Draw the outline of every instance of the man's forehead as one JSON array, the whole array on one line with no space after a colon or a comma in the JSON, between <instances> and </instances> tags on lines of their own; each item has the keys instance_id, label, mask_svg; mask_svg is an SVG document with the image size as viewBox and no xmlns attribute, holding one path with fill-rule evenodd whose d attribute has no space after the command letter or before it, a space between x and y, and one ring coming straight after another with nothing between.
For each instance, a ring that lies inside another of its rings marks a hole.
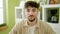
<instances>
[{"instance_id":1,"label":"man's forehead","mask_svg":"<svg viewBox=\"0 0 60 34\"><path fill-rule=\"evenodd\" d=\"M26 9L36 9L38 8L32 7L28 6L30 7L24 8Z\"/></svg>"}]
</instances>

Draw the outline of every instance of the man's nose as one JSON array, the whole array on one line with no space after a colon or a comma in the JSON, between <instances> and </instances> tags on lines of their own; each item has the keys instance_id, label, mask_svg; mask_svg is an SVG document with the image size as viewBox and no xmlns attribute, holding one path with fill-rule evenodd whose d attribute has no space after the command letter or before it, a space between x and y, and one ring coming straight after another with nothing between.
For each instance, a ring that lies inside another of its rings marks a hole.
<instances>
[{"instance_id":1,"label":"man's nose","mask_svg":"<svg viewBox=\"0 0 60 34\"><path fill-rule=\"evenodd\" d=\"M31 11L28 13L31 15L34 13Z\"/></svg>"}]
</instances>

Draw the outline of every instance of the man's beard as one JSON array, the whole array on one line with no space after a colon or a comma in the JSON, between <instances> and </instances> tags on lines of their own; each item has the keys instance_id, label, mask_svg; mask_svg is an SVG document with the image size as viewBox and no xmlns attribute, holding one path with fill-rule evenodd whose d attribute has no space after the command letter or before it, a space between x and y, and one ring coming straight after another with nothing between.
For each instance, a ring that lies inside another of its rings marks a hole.
<instances>
[{"instance_id":1,"label":"man's beard","mask_svg":"<svg viewBox=\"0 0 60 34\"><path fill-rule=\"evenodd\" d=\"M29 18L27 19L31 22L35 21L35 17L33 20L30 20Z\"/></svg>"}]
</instances>

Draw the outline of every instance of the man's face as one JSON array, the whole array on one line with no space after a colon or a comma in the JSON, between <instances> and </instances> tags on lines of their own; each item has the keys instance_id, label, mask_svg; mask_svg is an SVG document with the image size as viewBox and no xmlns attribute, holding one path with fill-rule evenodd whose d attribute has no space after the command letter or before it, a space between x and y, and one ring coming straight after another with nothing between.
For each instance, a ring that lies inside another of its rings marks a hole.
<instances>
[{"instance_id":1,"label":"man's face","mask_svg":"<svg viewBox=\"0 0 60 34\"><path fill-rule=\"evenodd\" d=\"M29 21L34 21L37 17L38 13L38 9L34 7L30 7L30 6L27 8L25 8L25 13Z\"/></svg>"}]
</instances>

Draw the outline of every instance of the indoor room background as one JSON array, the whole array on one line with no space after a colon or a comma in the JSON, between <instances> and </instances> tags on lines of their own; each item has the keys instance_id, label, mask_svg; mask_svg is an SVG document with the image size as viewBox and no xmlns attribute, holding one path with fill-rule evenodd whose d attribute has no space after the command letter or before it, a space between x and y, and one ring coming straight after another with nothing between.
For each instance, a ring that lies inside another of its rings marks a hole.
<instances>
[{"instance_id":1,"label":"indoor room background","mask_svg":"<svg viewBox=\"0 0 60 34\"><path fill-rule=\"evenodd\" d=\"M23 5L24 5L25 1L28 1L28 0L0 0L0 34L8 34L11 30L13 26L15 25L20 19L25 19L25 15L24 15L24 9L23 9L24 6ZM30 1L36 1L37 3L40 3L40 7L39 7L39 14L38 14L38 18L46 22L48 22L48 24L54 29L55 32L56 32L56 34L60 34L60 16L59 13L60 13L60 2L59 2L60 0L55 0L53 1L53 0L30 0ZM56 13L55 12L51 12L51 11L56 11ZM53 15L52 13L55 13L54 16ZM52 19L53 17L54 19ZM53 21L55 21L53 22ZM51 2L52 1L52 2ZM22 4L23 4L23 5ZM52 14L52 15L51 14ZM48 20L49 19L49 20Z\"/></svg>"}]
</instances>

